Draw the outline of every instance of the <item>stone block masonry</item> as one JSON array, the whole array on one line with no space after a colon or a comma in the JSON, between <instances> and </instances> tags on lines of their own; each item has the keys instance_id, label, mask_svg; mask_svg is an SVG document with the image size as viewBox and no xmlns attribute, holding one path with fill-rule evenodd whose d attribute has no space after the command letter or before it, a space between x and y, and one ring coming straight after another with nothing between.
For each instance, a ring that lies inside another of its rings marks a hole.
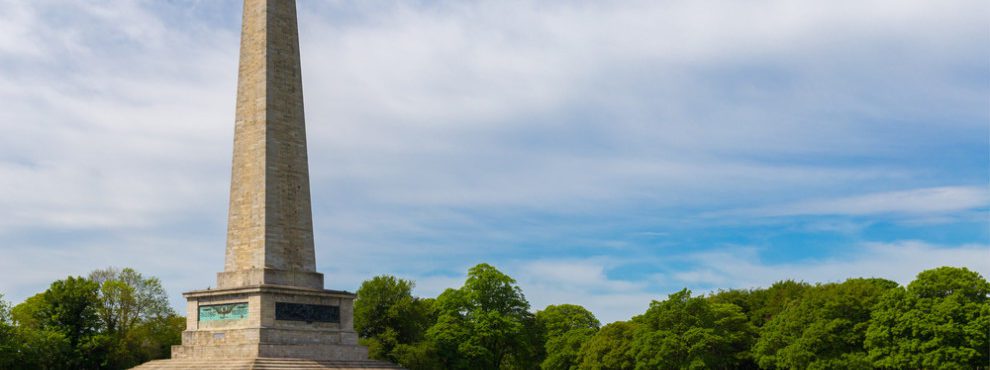
<instances>
[{"instance_id":1,"label":"stone block masonry","mask_svg":"<svg viewBox=\"0 0 990 370\"><path fill-rule=\"evenodd\" d=\"M368 360L368 349L358 344L358 337L353 328L353 293L324 289L323 275L316 271L296 8L294 0L245 0L240 54L226 251L224 270L217 275L217 289L187 292L187 327L182 336L182 344L172 347L172 359L148 362L137 369L398 369L394 364Z\"/></svg>"}]
</instances>

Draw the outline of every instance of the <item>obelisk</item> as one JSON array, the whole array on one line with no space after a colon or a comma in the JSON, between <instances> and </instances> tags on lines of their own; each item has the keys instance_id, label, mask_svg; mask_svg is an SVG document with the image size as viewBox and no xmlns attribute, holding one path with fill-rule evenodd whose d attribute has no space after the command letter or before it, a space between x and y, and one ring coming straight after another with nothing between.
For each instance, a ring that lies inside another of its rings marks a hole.
<instances>
[{"instance_id":1,"label":"obelisk","mask_svg":"<svg viewBox=\"0 0 990 370\"><path fill-rule=\"evenodd\" d=\"M217 275L216 289L187 292L187 329L183 332L181 345L172 346L172 359L145 363L140 369L234 368L245 369L276 368L396 369L392 364L368 360L366 348L359 345L352 321L354 293L324 289L323 275L316 271L297 21L295 0L244 0L226 250L224 270Z\"/></svg>"},{"instance_id":2,"label":"obelisk","mask_svg":"<svg viewBox=\"0 0 990 370\"><path fill-rule=\"evenodd\" d=\"M233 157L225 268L218 276L218 288L263 284L271 284L323 288L323 275L316 272L303 103L302 86L295 1L276 0L272 1L245 1L240 57Z\"/></svg>"}]
</instances>

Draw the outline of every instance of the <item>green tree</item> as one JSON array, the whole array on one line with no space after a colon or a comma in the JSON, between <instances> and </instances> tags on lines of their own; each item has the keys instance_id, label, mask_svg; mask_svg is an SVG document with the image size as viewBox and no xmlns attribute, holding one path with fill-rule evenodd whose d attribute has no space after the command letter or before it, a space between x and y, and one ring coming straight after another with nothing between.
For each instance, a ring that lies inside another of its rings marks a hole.
<instances>
[{"instance_id":1,"label":"green tree","mask_svg":"<svg viewBox=\"0 0 990 370\"><path fill-rule=\"evenodd\" d=\"M791 280L777 281L764 291L756 292L754 304L752 308L754 325L761 327L786 308L792 302L801 299L806 291L813 287L808 283Z\"/></svg>"},{"instance_id":2,"label":"green tree","mask_svg":"<svg viewBox=\"0 0 990 370\"><path fill-rule=\"evenodd\" d=\"M874 311L866 335L865 346L875 367L891 369L924 368L955 369L986 369L990 360L990 303L987 298L990 293L990 283L977 273L964 268L941 267L921 272L906 288L893 289L881 298Z\"/></svg>"},{"instance_id":3,"label":"green tree","mask_svg":"<svg viewBox=\"0 0 990 370\"><path fill-rule=\"evenodd\" d=\"M424 300L412 296L413 282L391 276L383 275L364 281L357 292L357 299L354 304L354 327L362 339L362 343L369 346L369 351L372 358L393 361L398 361L394 349L401 344L412 344L423 340L426 331L433 321L432 308L432 300Z\"/></svg>"},{"instance_id":4,"label":"green tree","mask_svg":"<svg viewBox=\"0 0 990 370\"><path fill-rule=\"evenodd\" d=\"M598 319L589 311L582 306L570 304L549 305L543 310L537 312L535 316L539 326L547 338L556 337L575 329L592 329L597 330L601 325Z\"/></svg>"},{"instance_id":5,"label":"green tree","mask_svg":"<svg viewBox=\"0 0 990 370\"><path fill-rule=\"evenodd\" d=\"M657 369L736 368L748 355L748 349L755 337L755 330L738 306L731 304L714 303L703 297L691 297L691 292L686 289L670 295L667 300L660 302L654 301L646 313L635 318L641 325L633 343L636 361L636 369Z\"/></svg>"},{"instance_id":6,"label":"green tree","mask_svg":"<svg viewBox=\"0 0 990 370\"><path fill-rule=\"evenodd\" d=\"M635 353L632 346L635 334L640 326L634 321L619 321L604 326L581 346L578 357L578 369L583 370L631 370L635 368Z\"/></svg>"},{"instance_id":7,"label":"green tree","mask_svg":"<svg viewBox=\"0 0 990 370\"><path fill-rule=\"evenodd\" d=\"M16 336L15 327L12 321L9 303L3 299L3 295L0 293L0 369L8 369L13 368L18 361L20 346Z\"/></svg>"},{"instance_id":8,"label":"green tree","mask_svg":"<svg viewBox=\"0 0 990 370\"><path fill-rule=\"evenodd\" d=\"M12 309L12 316L19 325L17 332L21 345L23 362L20 368L59 369L94 369L106 366L108 360L109 344L107 338L100 333L100 322L97 315L98 297L98 285L93 281L80 277L69 277L51 284L48 290L30 298Z\"/></svg>"},{"instance_id":9,"label":"green tree","mask_svg":"<svg viewBox=\"0 0 990 370\"><path fill-rule=\"evenodd\" d=\"M99 324L97 314L99 286L93 281L80 277L68 277L67 279L54 282L43 295L44 303L37 319L45 327L55 329L63 332L72 346L76 346L99 329Z\"/></svg>"},{"instance_id":10,"label":"green tree","mask_svg":"<svg viewBox=\"0 0 990 370\"><path fill-rule=\"evenodd\" d=\"M176 313L169 306L167 294L157 277L146 277L131 268L118 269L112 267L105 269L93 271L90 275L90 279L100 285L100 304L98 312L106 331L124 334L140 322L172 316Z\"/></svg>"},{"instance_id":11,"label":"green tree","mask_svg":"<svg viewBox=\"0 0 990 370\"><path fill-rule=\"evenodd\" d=\"M758 328L762 327L775 316L785 309L790 302L800 299L806 290L813 288L807 283L790 280L783 280L775 283L768 288L720 290L716 293L710 295L709 298L712 302L733 304L740 307L751 323Z\"/></svg>"},{"instance_id":12,"label":"green tree","mask_svg":"<svg viewBox=\"0 0 990 370\"><path fill-rule=\"evenodd\" d=\"M428 330L427 338L434 342L444 367L452 369L528 369L537 367L539 342L533 315L528 311L529 305L519 287L515 285L515 280L487 264L480 264L470 269L464 286L458 289L448 289L437 298L436 305L438 316L437 323Z\"/></svg>"},{"instance_id":13,"label":"green tree","mask_svg":"<svg viewBox=\"0 0 990 370\"><path fill-rule=\"evenodd\" d=\"M0 361L4 365L0 368L13 370L42 369L63 369L76 359L73 349L64 333L48 325L44 312L48 311L44 292L30 297L10 310L10 314L14 327L11 334L13 342L12 349L17 352L10 357L4 356L6 361Z\"/></svg>"},{"instance_id":14,"label":"green tree","mask_svg":"<svg viewBox=\"0 0 990 370\"><path fill-rule=\"evenodd\" d=\"M540 366L544 370L575 370L579 368L580 362L580 353L581 349L595 334L598 330L593 328L575 328L564 333L547 339L545 344L546 356Z\"/></svg>"},{"instance_id":15,"label":"green tree","mask_svg":"<svg viewBox=\"0 0 990 370\"><path fill-rule=\"evenodd\" d=\"M62 332L47 328L40 328L16 327L16 337L19 342L18 354L12 367L3 367L10 370L54 370L75 369L72 364L79 362L78 355Z\"/></svg>"},{"instance_id":16,"label":"green tree","mask_svg":"<svg viewBox=\"0 0 990 370\"><path fill-rule=\"evenodd\" d=\"M398 344L392 353L395 358L397 363L410 370L433 370L446 368L443 361L434 342L429 340L426 340L411 344Z\"/></svg>"},{"instance_id":17,"label":"green tree","mask_svg":"<svg viewBox=\"0 0 990 370\"><path fill-rule=\"evenodd\" d=\"M132 327L120 343L118 349L118 357L116 362L120 368L128 368L150 360L170 357L171 351L171 346L181 343L181 333L186 329L186 318L178 315L170 315L161 317L144 320Z\"/></svg>"},{"instance_id":18,"label":"green tree","mask_svg":"<svg viewBox=\"0 0 990 370\"><path fill-rule=\"evenodd\" d=\"M555 369L566 370L577 367L578 354L583 343L592 337L600 327L600 323L591 312L579 305L567 304L549 306L535 314L536 320L544 339L545 358L540 367L545 370Z\"/></svg>"},{"instance_id":19,"label":"green tree","mask_svg":"<svg viewBox=\"0 0 990 370\"><path fill-rule=\"evenodd\" d=\"M111 351L108 366L112 368L128 368L152 359L166 357L170 354L162 349L178 342L173 340L181 331L176 324L181 320L169 306L166 292L157 278L144 276L131 268L118 269L112 267L94 271L89 276L90 280L99 285L98 296L97 315L101 323L101 332L106 337L104 341ZM162 340L174 341L166 343L159 342ZM131 332L140 329L136 334Z\"/></svg>"},{"instance_id":20,"label":"green tree","mask_svg":"<svg viewBox=\"0 0 990 370\"><path fill-rule=\"evenodd\" d=\"M13 322L16 326L21 327L37 329L41 327L41 312L45 304L44 297L44 291L28 298L23 302L13 307L10 311L10 315Z\"/></svg>"},{"instance_id":21,"label":"green tree","mask_svg":"<svg viewBox=\"0 0 990 370\"><path fill-rule=\"evenodd\" d=\"M762 329L761 337L753 347L753 353L758 364L764 368L841 369L867 369L871 367L867 359L863 344L872 309L884 293L899 286L894 282L882 279L849 279L844 282L819 285L805 291L802 298L787 305L785 309L771 319Z\"/></svg>"},{"instance_id":22,"label":"green tree","mask_svg":"<svg viewBox=\"0 0 990 370\"><path fill-rule=\"evenodd\" d=\"M11 310L11 316L18 345L18 362L12 367L0 367L5 369L127 369L150 359L166 357L170 354L170 346L179 343L181 331L185 328L185 319L176 315L168 305L165 292L156 278L146 278L132 269L107 269L94 272L91 279L74 277L54 282L45 292L32 296Z\"/></svg>"}]
</instances>

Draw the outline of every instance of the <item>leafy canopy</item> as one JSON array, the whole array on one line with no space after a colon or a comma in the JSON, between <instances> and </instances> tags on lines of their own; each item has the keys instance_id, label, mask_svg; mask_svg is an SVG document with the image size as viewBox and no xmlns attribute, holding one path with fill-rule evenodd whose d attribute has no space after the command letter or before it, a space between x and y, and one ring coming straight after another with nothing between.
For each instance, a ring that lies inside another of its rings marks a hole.
<instances>
[{"instance_id":1,"label":"leafy canopy","mask_svg":"<svg viewBox=\"0 0 990 370\"><path fill-rule=\"evenodd\" d=\"M637 369L679 369L724 368L737 367L748 355L748 350L755 337L755 330L738 306L731 304L714 303L703 297L693 297L688 289L669 295L667 300L660 302L654 301L646 313L633 319L641 324L635 336L633 344Z\"/></svg>"},{"instance_id":2,"label":"leafy canopy","mask_svg":"<svg viewBox=\"0 0 990 370\"><path fill-rule=\"evenodd\" d=\"M583 370L634 370L636 361L633 345L634 336L640 326L636 323L631 321L619 321L604 326L583 345L578 356L578 369Z\"/></svg>"},{"instance_id":3,"label":"leafy canopy","mask_svg":"<svg viewBox=\"0 0 990 370\"><path fill-rule=\"evenodd\" d=\"M538 354L538 337L534 317L529 311L529 305L519 287L515 285L515 280L488 264L480 264L470 269L464 285L458 289L448 289L437 298L436 305L438 316L436 324L428 330L427 337L436 344L438 354L447 369L519 369L532 367Z\"/></svg>"},{"instance_id":4,"label":"leafy canopy","mask_svg":"<svg viewBox=\"0 0 990 370\"><path fill-rule=\"evenodd\" d=\"M985 368L990 361L990 304L987 297L990 292L990 283L977 273L964 268L941 267L922 272L907 287L892 290L881 298L874 311L866 334L865 347L874 365L879 368L934 368L957 369Z\"/></svg>"},{"instance_id":5,"label":"leafy canopy","mask_svg":"<svg viewBox=\"0 0 990 370\"><path fill-rule=\"evenodd\" d=\"M545 370L565 370L577 368L579 352L583 344L591 338L598 330L600 323L591 312L580 305L566 304L548 306L543 310L536 313L536 321L543 335L545 358L540 367Z\"/></svg>"},{"instance_id":6,"label":"leafy canopy","mask_svg":"<svg viewBox=\"0 0 990 370\"><path fill-rule=\"evenodd\" d=\"M32 296L11 310L15 353L13 357L3 356L10 364L0 362L0 369L122 369L132 367L149 360L168 356L171 345L179 343L181 331L185 328L185 319L175 314L168 304L166 293L157 278L147 278L131 269L109 269L93 271L89 278L71 277L54 282L45 292ZM7 347L0 337L0 351Z\"/></svg>"},{"instance_id":7,"label":"leafy canopy","mask_svg":"<svg viewBox=\"0 0 990 370\"><path fill-rule=\"evenodd\" d=\"M537 312L535 316L538 324L546 337L549 338L560 336L571 330L580 329L590 329L597 330L601 325L597 318L589 311L582 306L570 304L549 305L543 310Z\"/></svg>"},{"instance_id":8,"label":"leafy canopy","mask_svg":"<svg viewBox=\"0 0 990 370\"><path fill-rule=\"evenodd\" d=\"M760 338L752 349L759 366L766 368L845 369L871 368L862 347L872 308L884 293L899 286L895 282L882 279L850 279L840 284L823 284L805 290L802 298L787 306L763 326Z\"/></svg>"},{"instance_id":9,"label":"leafy canopy","mask_svg":"<svg viewBox=\"0 0 990 370\"><path fill-rule=\"evenodd\" d=\"M372 358L394 361L398 361L397 355L392 353L398 345L411 344L423 340L427 328L432 324L432 300L412 297L413 282L384 275L363 282L357 293L358 297L354 304L354 321L355 329L364 340L363 343L369 347L369 352Z\"/></svg>"}]
</instances>

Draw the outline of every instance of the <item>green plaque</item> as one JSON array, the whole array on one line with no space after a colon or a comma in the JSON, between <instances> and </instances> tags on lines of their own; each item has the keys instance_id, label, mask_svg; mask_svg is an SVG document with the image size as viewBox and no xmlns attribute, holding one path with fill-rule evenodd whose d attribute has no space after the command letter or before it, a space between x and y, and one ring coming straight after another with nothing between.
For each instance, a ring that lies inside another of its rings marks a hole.
<instances>
[{"instance_id":1,"label":"green plaque","mask_svg":"<svg viewBox=\"0 0 990 370\"><path fill-rule=\"evenodd\" d=\"M244 302L239 303L234 303L199 306L199 313L198 317L199 321L211 321L234 320L238 320L247 318L248 312L248 303Z\"/></svg>"}]
</instances>

